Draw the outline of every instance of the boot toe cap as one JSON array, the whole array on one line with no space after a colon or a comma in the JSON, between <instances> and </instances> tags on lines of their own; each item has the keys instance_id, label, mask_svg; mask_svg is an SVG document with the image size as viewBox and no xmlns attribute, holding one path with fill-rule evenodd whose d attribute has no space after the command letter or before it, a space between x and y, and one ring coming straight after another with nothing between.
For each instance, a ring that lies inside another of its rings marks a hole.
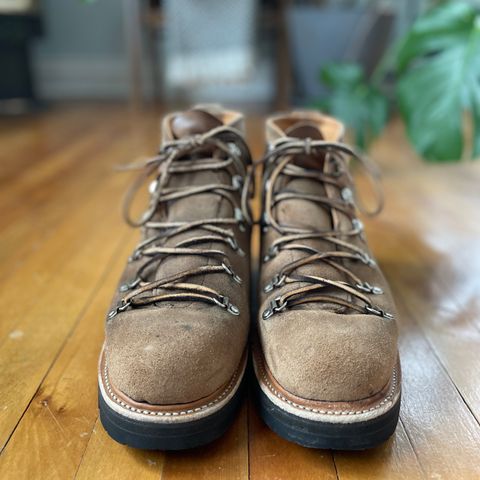
<instances>
[{"instance_id":1,"label":"boot toe cap","mask_svg":"<svg viewBox=\"0 0 480 480\"><path fill-rule=\"evenodd\" d=\"M191 309L185 308L159 308L127 311L107 323L106 332L106 356L109 379L114 386L129 397L136 401L159 405L164 405L193 402L211 394L227 383L233 375L241 359L246 341L247 330L244 322L222 310L208 307Z\"/></svg>"},{"instance_id":2,"label":"boot toe cap","mask_svg":"<svg viewBox=\"0 0 480 480\"><path fill-rule=\"evenodd\" d=\"M322 401L354 401L369 397L380 391L390 380L397 357L397 329L394 321L371 315L347 315L324 311L304 310L293 310L283 312L260 322L260 335L266 362L271 372L279 384L289 392L303 398Z\"/></svg>"}]
</instances>

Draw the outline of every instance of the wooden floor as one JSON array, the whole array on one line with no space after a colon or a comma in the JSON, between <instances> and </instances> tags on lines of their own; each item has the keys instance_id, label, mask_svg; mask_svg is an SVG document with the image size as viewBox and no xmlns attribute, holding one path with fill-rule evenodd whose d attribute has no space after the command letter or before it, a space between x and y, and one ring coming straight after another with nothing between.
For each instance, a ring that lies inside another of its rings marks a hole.
<instances>
[{"instance_id":1,"label":"wooden floor","mask_svg":"<svg viewBox=\"0 0 480 480\"><path fill-rule=\"evenodd\" d=\"M404 374L401 420L394 437L381 447L369 452L353 453L308 450L282 440L262 425L252 404L246 400L232 429L213 445L186 453L138 452L109 440L97 418L96 363L103 336L104 315L118 276L138 233L124 227L119 214L119 200L131 177L111 171L113 166L153 152L158 140L158 117L155 113L131 114L120 105L63 105L32 118L0 120L0 448L0 479L247 479L480 479L480 164L425 166L411 153L398 122L391 125L382 139L374 146L372 154L383 167L387 204L382 216L367 222L370 243L391 284L402 316L400 348ZM260 118L249 122L249 136L257 157L263 149Z\"/></svg>"}]
</instances>

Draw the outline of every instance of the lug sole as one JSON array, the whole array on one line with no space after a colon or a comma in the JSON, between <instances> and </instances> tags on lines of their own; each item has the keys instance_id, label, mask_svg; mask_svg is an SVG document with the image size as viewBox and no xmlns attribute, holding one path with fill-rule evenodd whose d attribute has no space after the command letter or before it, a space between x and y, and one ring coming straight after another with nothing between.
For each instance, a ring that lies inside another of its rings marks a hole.
<instances>
[{"instance_id":1,"label":"lug sole","mask_svg":"<svg viewBox=\"0 0 480 480\"><path fill-rule=\"evenodd\" d=\"M98 402L101 422L107 433L118 442L132 447L150 450L184 450L208 444L223 435L235 419L236 412L241 403L245 380L245 374L248 352L245 351L239 366L228 383L208 397L188 404L154 405L142 402L136 402L115 388L110 382L104 352L100 355L98 385Z\"/></svg>"},{"instance_id":2,"label":"lug sole","mask_svg":"<svg viewBox=\"0 0 480 480\"><path fill-rule=\"evenodd\" d=\"M340 402L311 400L297 396L285 390L275 378L267 366L257 339L254 343L253 354L253 363L255 378L254 390L260 414L266 424L281 437L305 447L338 450L363 450L376 447L388 439L394 432L398 422L401 397L401 367L398 359L390 380L381 391L370 397L361 400Z\"/></svg>"},{"instance_id":3,"label":"lug sole","mask_svg":"<svg viewBox=\"0 0 480 480\"><path fill-rule=\"evenodd\" d=\"M373 448L383 443L394 433L399 417L400 397L390 410L378 417L366 421L350 423L331 423L311 420L294 415L283 410L273 403L257 385L256 390L257 404L261 417L270 429L283 438L305 447L321 449L344 450L363 450Z\"/></svg>"},{"instance_id":4,"label":"lug sole","mask_svg":"<svg viewBox=\"0 0 480 480\"><path fill-rule=\"evenodd\" d=\"M184 450L204 445L214 441L225 433L235 418L236 412L241 402L243 386L241 385L226 405L212 414L196 420L178 423L162 423L136 420L125 416L112 409L106 402L101 391L99 389L99 404L100 418L103 426L109 435L118 442L136 448L151 450Z\"/></svg>"}]
</instances>

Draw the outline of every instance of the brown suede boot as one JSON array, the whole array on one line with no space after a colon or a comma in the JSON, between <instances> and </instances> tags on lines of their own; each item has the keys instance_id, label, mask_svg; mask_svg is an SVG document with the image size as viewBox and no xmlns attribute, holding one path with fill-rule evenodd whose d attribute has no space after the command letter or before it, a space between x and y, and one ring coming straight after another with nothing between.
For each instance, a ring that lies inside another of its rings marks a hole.
<instances>
[{"instance_id":1,"label":"brown suede boot","mask_svg":"<svg viewBox=\"0 0 480 480\"><path fill-rule=\"evenodd\" d=\"M239 401L241 385L246 363L246 350L249 325L249 272L250 213L248 209L250 154L243 137L243 117L237 113L210 106L172 114L164 118L162 147L158 155L145 163L138 179L127 196L126 215L128 223L142 228L142 238L130 258L120 281L106 324L106 338L99 365L99 400L101 419L106 430L115 440L138 448L170 450L188 448L207 443L220 436L230 424ZM130 219L128 208L133 195L151 177L149 206L139 221Z\"/></svg>"},{"instance_id":2,"label":"brown suede boot","mask_svg":"<svg viewBox=\"0 0 480 480\"><path fill-rule=\"evenodd\" d=\"M264 159L261 286L263 291L260 301L257 340L254 347L254 366L257 379L260 410L265 422L278 434L292 441L308 447L336 449L361 449L373 447L387 439L393 432L397 423L400 401L400 374L394 304L387 284L367 247L361 222L356 217L354 187L349 168L349 159L355 159L370 170L372 166L341 141L344 127L334 119L315 112L299 112L271 117L267 122L268 151Z\"/></svg>"}]
</instances>

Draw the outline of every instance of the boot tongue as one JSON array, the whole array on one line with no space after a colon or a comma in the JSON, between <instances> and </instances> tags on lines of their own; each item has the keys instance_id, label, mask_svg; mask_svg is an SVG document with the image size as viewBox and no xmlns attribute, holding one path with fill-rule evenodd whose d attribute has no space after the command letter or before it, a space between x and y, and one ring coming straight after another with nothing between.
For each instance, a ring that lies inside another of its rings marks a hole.
<instances>
[{"instance_id":1,"label":"boot tongue","mask_svg":"<svg viewBox=\"0 0 480 480\"><path fill-rule=\"evenodd\" d=\"M324 138L320 129L315 123L306 121L300 121L285 130L285 134L290 137L303 139L310 138L314 140L323 140Z\"/></svg>"},{"instance_id":2,"label":"boot tongue","mask_svg":"<svg viewBox=\"0 0 480 480\"><path fill-rule=\"evenodd\" d=\"M167 215L166 222L189 222L204 218L214 218L218 216L222 218L227 218L233 215L232 208L229 203L224 200L219 200L219 196L208 192L198 195L177 199L166 206ZM194 108L174 115L169 121L166 130L169 139L179 140L193 135L204 134L215 128L225 124L214 115L200 108ZM226 183L229 174L222 170L216 171L206 170L172 176L167 187L185 188L206 185L210 183ZM177 273L186 267L194 269L205 264L205 259L193 254L188 261L176 255L166 257L161 263L161 268L156 271L155 278L159 279ZM197 148L193 154L188 153L183 158L190 160L209 158L214 151L214 147L205 145ZM170 247L174 246L177 242L185 240L204 233L201 229L193 229L165 241L165 246Z\"/></svg>"},{"instance_id":3,"label":"boot tongue","mask_svg":"<svg viewBox=\"0 0 480 480\"><path fill-rule=\"evenodd\" d=\"M309 138L313 140L323 140L324 137L318 125L313 122L305 121L299 121L284 131L288 137L303 139ZM316 156L310 155L298 155L294 161L299 166L307 168L323 170L325 154L317 154Z\"/></svg>"},{"instance_id":4,"label":"boot tongue","mask_svg":"<svg viewBox=\"0 0 480 480\"><path fill-rule=\"evenodd\" d=\"M280 222L295 227L309 230L320 231L330 230L335 226L331 210L307 200L299 199L293 199L282 202L282 208L276 208L276 214ZM288 137L301 139L324 140L333 138L329 130L318 123L307 120L300 120L284 130L284 134ZM325 186L306 178L298 178L290 180L284 191L305 193L314 195L327 196ZM315 263L300 268L298 271L303 274L320 276L338 280L345 280L341 274L333 267L325 263ZM293 161L296 165L306 168L323 171L327 165L324 152L310 155L302 154L296 155ZM301 241L306 245L321 251L332 251L332 244L324 240L316 239ZM337 307L336 305L315 303L305 308L329 310ZM299 258L301 254L297 258L293 252L291 260ZM346 295L340 295L336 291L336 295L346 299Z\"/></svg>"},{"instance_id":5,"label":"boot tongue","mask_svg":"<svg viewBox=\"0 0 480 480\"><path fill-rule=\"evenodd\" d=\"M171 122L171 131L175 139L180 139L188 136L205 133L212 129L222 125L222 122L215 116L201 109L193 109L180 113L174 117Z\"/></svg>"}]
</instances>

